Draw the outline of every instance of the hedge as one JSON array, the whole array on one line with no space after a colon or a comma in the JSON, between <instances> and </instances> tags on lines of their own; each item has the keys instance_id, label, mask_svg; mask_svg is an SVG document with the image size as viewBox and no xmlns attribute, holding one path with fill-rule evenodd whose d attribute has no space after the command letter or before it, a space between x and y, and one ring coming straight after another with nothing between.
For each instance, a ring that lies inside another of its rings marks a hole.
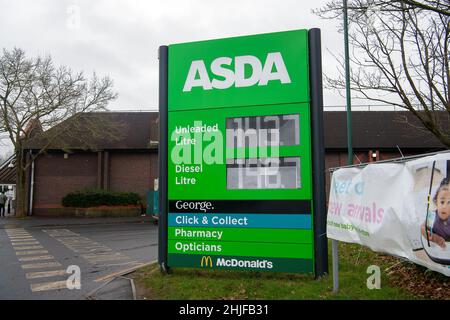
<instances>
[{"instance_id":1,"label":"hedge","mask_svg":"<svg viewBox=\"0 0 450 320\"><path fill-rule=\"evenodd\" d=\"M63 207L75 207L82 208L102 206L114 206L135 205L139 205L141 202L140 196L136 193L128 192L114 192L102 190L95 189L91 190L82 190L69 193L63 197L62 202Z\"/></svg>"}]
</instances>

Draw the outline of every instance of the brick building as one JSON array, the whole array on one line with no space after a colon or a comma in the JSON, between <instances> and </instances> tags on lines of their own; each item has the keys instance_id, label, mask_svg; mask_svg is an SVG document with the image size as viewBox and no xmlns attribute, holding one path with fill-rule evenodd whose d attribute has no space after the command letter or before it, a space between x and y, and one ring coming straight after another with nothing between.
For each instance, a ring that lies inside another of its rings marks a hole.
<instances>
[{"instance_id":1,"label":"brick building","mask_svg":"<svg viewBox=\"0 0 450 320\"><path fill-rule=\"evenodd\" d=\"M86 117L92 117L101 122L116 127L112 134L97 133L92 137L89 129L83 129L84 119L77 119L77 132L88 131L88 136L80 138L79 134L71 132L54 140L44 153L38 156L30 168L28 176L29 186L29 199L33 215L46 215L47 209L61 207L61 200L67 193L86 188L98 188L112 191L137 192L145 202L147 190L154 190L154 179L158 177L158 112L109 112L83 115ZM27 146L28 152L37 153L43 143L40 139L36 139Z\"/></svg>"},{"instance_id":2,"label":"brick building","mask_svg":"<svg viewBox=\"0 0 450 320\"><path fill-rule=\"evenodd\" d=\"M154 179L158 177L158 158L157 154L158 134L158 114L154 112L110 112L95 114L96 120L119 126L121 135L109 138L107 134L94 135L88 130L83 130L83 120L77 119L76 127L80 134L67 135L51 143L46 152L38 156L29 172L29 198L33 215L45 215L48 208L61 207L61 198L69 192L85 188L101 188L114 191L130 191L139 193L145 199L146 190L153 190ZM368 162L430 152L447 149L427 131L417 129L418 123L408 112L353 112L353 131L354 163ZM326 160L326 168L347 165L346 112L324 112ZM37 139L27 146L27 152L37 153L44 142ZM444 121L448 127L449 122L447 117ZM327 174L327 188L329 185L329 175ZM92 113L84 116L91 117Z\"/></svg>"},{"instance_id":3,"label":"brick building","mask_svg":"<svg viewBox=\"0 0 450 320\"><path fill-rule=\"evenodd\" d=\"M448 149L428 131L424 129L417 119L410 112L374 111L352 111L353 149L354 155L353 160L354 164L385 160L439 151ZM326 153L325 166L327 168L326 179L327 194L330 182L330 174L328 169L348 165L346 112L324 112L325 144ZM450 133L450 121L448 112L441 112L441 125Z\"/></svg>"}]
</instances>

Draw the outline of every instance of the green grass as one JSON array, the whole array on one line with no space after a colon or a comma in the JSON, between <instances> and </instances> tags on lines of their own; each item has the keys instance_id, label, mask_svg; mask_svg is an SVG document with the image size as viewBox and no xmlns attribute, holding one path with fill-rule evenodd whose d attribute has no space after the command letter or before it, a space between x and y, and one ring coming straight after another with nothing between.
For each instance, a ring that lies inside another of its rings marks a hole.
<instances>
[{"instance_id":1,"label":"green grass","mask_svg":"<svg viewBox=\"0 0 450 320\"><path fill-rule=\"evenodd\" d=\"M273 300L280 299L284 300L295 299L418 299L406 290L391 284L384 270L396 264L399 260L374 253L362 246L340 243L339 247L340 265L340 290L338 294L332 294L332 277L328 276L316 281L312 275L238 271L208 270L174 268L171 274L167 275L160 273L157 264L142 269L133 274L140 298L149 299L173 299L182 300L197 299L201 300L218 299L264 299ZM366 285L367 278L371 276L365 272L370 265L378 265L381 269L382 277L380 290L369 290ZM329 254L329 269L331 273L331 255Z\"/></svg>"}]
</instances>

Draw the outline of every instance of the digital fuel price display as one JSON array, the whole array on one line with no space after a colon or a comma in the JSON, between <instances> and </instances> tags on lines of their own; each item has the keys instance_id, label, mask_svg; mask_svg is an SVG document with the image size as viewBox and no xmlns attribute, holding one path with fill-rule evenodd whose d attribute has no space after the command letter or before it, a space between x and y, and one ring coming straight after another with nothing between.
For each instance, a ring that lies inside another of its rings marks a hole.
<instances>
[{"instance_id":1,"label":"digital fuel price display","mask_svg":"<svg viewBox=\"0 0 450 320\"><path fill-rule=\"evenodd\" d=\"M323 249L318 250L315 237L318 217L314 204L311 102L309 38L307 29L285 32L173 45L161 48L162 95L166 91L167 97L161 105L161 160L160 174L166 187L161 189L160 246L159 261L164 270L173 267L185 267L290 272L324 274Z\"/></svg>"},{"instance_id":2,"label":"digital fuel price display","mask_svg":"<svg viewBox=\"0 0 450 320\"><path fill-rule=\"evenodd\" d=\"M226 142L227 148L238 148L237 154L235 158L227 159L227 189L297 189L301 188L301 178L300 157L280 157L277 151L280 146L299 146L300 142L300 129L299 114L289 114L287 115L276 115L249 117L231 118L227 118L226 137ZM272 154L269 158L266 151L265 155L257 148L270 148ZM249 157L245 158L245 149L249 150Z\"/></svg>"}]
</instances>

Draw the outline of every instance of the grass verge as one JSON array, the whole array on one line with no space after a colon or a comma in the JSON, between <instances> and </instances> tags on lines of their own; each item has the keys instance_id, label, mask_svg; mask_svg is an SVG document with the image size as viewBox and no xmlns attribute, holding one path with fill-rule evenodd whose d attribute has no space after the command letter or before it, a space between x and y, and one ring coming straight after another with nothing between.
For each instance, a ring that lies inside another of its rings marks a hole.
<instances>
[{"instance_id":1,"label":"grass verge","mask_svg":"<svg viewBox=\"0 0 450 320\"><path fill-rule=\"evenodd\" d=\"M171 274L167 275L160 273L157 264L136 271L133 275L139 298L144 299L173 300L223 300L254 300L258 299L277 300L316 299L416 299L431 298L446 299L445 294L450 288L450 282L448 278L432 272L427 272L422 268L389 256L374 253L368 249L359 245L339 243L340 271L340 290L338 294L332 294L332 279L331 275L315 281L312 275L241 271L208 270L175 268ZM378 265L381 270L381 290L369 290L366 285L368 276L367 269L371 265ZM329 260L331 270L331 252Z\"/></svg>"}]
</instances>

